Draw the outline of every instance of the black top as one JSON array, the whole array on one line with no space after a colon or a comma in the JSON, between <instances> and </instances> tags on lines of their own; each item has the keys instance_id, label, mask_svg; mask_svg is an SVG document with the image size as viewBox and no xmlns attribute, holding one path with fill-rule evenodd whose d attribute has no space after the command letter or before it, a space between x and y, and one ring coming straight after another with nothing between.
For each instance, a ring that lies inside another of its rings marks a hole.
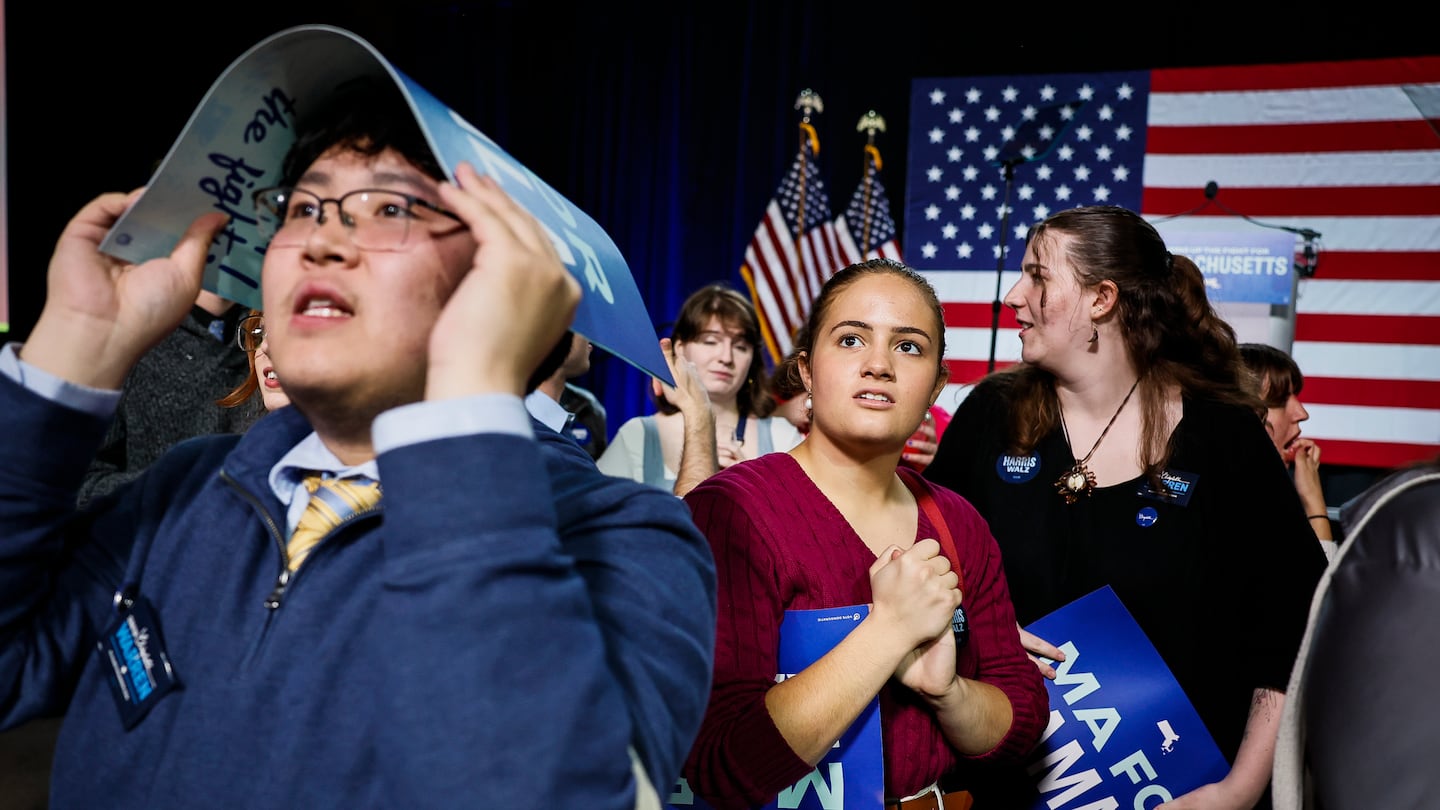
<instances>
[{"instance_id":1,"label":"black top","mask_svg":"<svg viewBox=\"0 0 1440 810\"><path fill-rule=\"evenodd\" d=\"M1112 587L1169 666L1225 756L1233 762L1257 686L1285 690L1305 627L1311 596L1327 562L1281 459L1252 410L1186 399L1169 468L1171 488L1185 491L1180 497L1153 498L1143 477L1097 490L1067 506L1054 483L1074 461L1059 427L1041 442L1034 458L1013 459L1003 449L1010 409L1003 380L992 377L975 388L958 409L925 476L966 496L988 520L1001 549L1019 623L1025 625L1107 584Z\"/></svg>"},{"instance_id":2,"label":"black top","mask_svg":"<svg viewBox=\"0 0 1440 810\"><path fill-rule=\"evenodd\" d=\"M234 338L236 324L249 310L237 305L218 318L198 306L163 340L144 354L127 375L109 433L87 472L77 499L80 508L133 479L174 445L195 436L244 432L264 412L259 394L235 407L225 407L216 403L245 381L251 372L247 353L238 346Z\"/></svg>"}]
</instances>

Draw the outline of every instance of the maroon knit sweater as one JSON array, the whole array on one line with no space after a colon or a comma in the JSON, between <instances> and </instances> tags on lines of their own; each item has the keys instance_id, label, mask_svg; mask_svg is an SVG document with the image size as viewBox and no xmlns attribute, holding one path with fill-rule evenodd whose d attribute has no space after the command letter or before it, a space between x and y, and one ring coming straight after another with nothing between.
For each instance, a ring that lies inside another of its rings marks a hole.
<instances>
[{"instance_id":1,"label":"maroon knit sweater","mask_svg":"<svg viewBox=\"0 0 1440 810\"><path fill-rule=\"evenodd\" d=\"M697 524L709 538L717 562L719 609L714 682L706 716L683 772L695 793L720 808L755 806L767 802L813 769L786 744L764 704L766 691L775 684L779 628L786 610L824 608L871 602L869 570L876 556L788 453L774 453L729 467L700 484L685 497ZM981 516L959 494L930 483L960 556L971 637L957 657L958 674L996 686L1010 699L1015 720L998 746L970 762L1013 761L1031 751L1048 719L1048 698L1041 675L1021 648L998 548ZM880 693L886 789L888 797L908 796L940 778L961 762L920 697L892 680ZM939 537L922 510L915 539ZM897 472L914 482L921 476L902 467Z\"/></svg>"}]
</instances>

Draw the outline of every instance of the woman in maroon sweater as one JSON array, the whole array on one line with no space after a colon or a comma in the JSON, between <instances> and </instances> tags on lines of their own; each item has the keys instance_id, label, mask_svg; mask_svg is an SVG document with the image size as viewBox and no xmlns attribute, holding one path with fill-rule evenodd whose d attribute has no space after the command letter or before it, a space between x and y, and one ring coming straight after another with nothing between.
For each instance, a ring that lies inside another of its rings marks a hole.
<instances>
[{"instance_id":1,"label":"woman in maroon sweater","mask_svg":"<svg viewBox=\"0 0 1440 810\"><path fill-rule=\"evenodd\" d=\"M719 575L719 617L713 689L705 720L684 772L694 792L719 808L761 805L810 772L878 693L880 700L887 803L924 795L903 807L968 807L959 770L963 762L1015 761L1030 751L1045 726L1049 703L1040 673L1022 649L996 543L978 514L964 499L897 464L906 442L945 385L943 313L927 280L898 262L880 259L845 268L825 285L782 373L796 373L810 401L811 431L798 447L728 467L686 495L696 522L711 540ZM834 648L806 669L776 684L779 628L786 610L834 607L869 603L870 613ZM959 572L941 548L938 529L917 503L916 491L930 490L958 551ZM968 639L957 646L951 615L962 602L969 624Z\"/></svg>"}]
</instances>

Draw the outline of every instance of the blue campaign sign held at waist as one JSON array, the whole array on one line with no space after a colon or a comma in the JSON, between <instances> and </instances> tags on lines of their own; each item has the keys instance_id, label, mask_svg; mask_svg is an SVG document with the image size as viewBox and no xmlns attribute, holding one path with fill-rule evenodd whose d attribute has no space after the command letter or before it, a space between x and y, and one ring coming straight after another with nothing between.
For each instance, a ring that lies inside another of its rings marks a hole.
<instances>
[{"instance_id":1,"label":"blue campaign sign held at waist","mask_svg":"<svg viewBox=\"0 0 1440 810\"><path fill-rule=\"evenodd\" d=\"M1050 698L1051 719L1044 736L1028 761L1035 791L1030 810L1093 807L1152 807L1225 776L1230 767L1170 670L1113 590L1107 585L1028 625L1025 629L1065 651L1066 661L1055 664L1057 678L1046 683Z\"/></svg>"},{"instance_id":2,"label":"blue campaign sign held at waist","mask_svg":"<svg viewBox=\"0 0 1440 810\"><path fill-rule=\"evenodd\" d=\"M393 82L407 100L438 161L452 181L455 168L463 160L490 177L544 226L564 263L581 284L583 295L571 327L594 343L645 372L673 384L650 317L626 262L611 238L597 223L464 119L394 67L366 41L343 29L318 24L291 28L264 39L232 63L208 91L139 200L111 229L100 249L133 263L168 254L195 216L216 209L232 217L225 231L212 243L204 280L205 288L247 307L261 309L260 273L265 247L258 233L250 196L254 190L278 183L284 155L295 139L296 112L348 80L364 77Z\"/></svg>"},{"instance_id":3,"label":"blue campaign sign held at waist","mask_svg":"<svg viewBox=\"0 0 1440 810\"><path fill-rule=\"evenodd\" d=\"M884 806L884 762L879 699L875 697L822 759L815 769L756 810L831 810L835 808L879 808ZM858 604L830 608L786 611L780 629L777 683L798 673L817 661L848 635L869 613L869 605ZM711 810L712 805L696 795L686 779L682 778L671 792L665 810Z\"/></svg>"}]
</instances>

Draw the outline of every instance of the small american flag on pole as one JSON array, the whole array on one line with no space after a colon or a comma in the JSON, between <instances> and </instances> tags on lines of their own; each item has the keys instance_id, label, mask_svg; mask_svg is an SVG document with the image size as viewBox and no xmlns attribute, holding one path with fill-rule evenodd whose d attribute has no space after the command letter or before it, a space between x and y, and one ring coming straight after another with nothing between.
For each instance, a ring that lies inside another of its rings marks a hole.
<instances>
[{"instance_id":1,"label":"small american flag on pole","mask_svg":"<svg viewBox=\"0 0 1440 810\"><path fill-rule=\"evenodd\" d=\"M794 334L802 327L821 285L842 265L841 250L827 192L818 163L819 139L810 121L811 115L823 111L823 102L812 90L804 90L796 101L796 109L802 110L798 153L789 171L782 180L746 250L740 271L760 317L762 330L771 359L778 363L790 351Z\"/></svg>"},{"instance_id":2,"label":"small american flag on pole","mask_svg":"<svg viewBox=\"0 0 1440 810\"><path fill-rule=\"evenodd\" d=\"M882 164L881 155L874 142L876 133L885 131L884 118L874 111L869 111L859 122L857 130L867 133L862 176L845 211L836 221L836 228L842 252L842 266L878 257L901 260L902 256L887 195L879 174Z\"/></svg>"}]
</instances>

